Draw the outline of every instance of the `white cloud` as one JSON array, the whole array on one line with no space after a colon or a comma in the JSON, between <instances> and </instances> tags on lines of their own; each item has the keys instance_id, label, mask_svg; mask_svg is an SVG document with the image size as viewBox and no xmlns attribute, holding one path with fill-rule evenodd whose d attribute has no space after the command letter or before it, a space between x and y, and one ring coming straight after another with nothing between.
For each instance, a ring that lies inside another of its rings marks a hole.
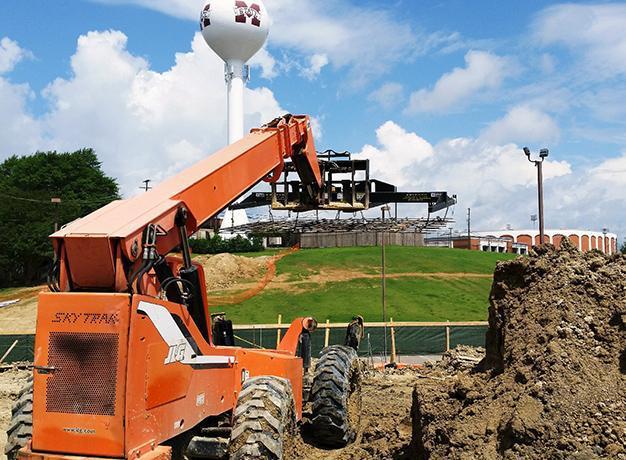
<instances>
[{"instance_id":1,"label":"white cloud","mask_svg":"<svg viewBox=\"0 0 626 460\"><path fill-rule=\"evenodd\" d=\"M396 11L384 6L377 7L347 0L333 0L321 2L317 0L266 0L265 3L272 18L272 26L269 37L269 44L298 54L298 60L304 56L307 68L313 55L326 55L329 64L337 68L350 68L346 85L359 86L371 79L387 72L393 63L409 60L432 49L451 49L463 40L458 34L424 33L416 30L406 21L400 19ZM181 18L197 21L203 0L93 0L108 4L135 4Z\"/></svg>"},{"instance_id":2,"label":"white cloud","mask_svg":"<svg viewBox=\"0 0 626 460\"><path fill-rule=\"evenodd\" d=\"M414 133L409 133L392 121L388 121L377 129L376 136L379 146L365 145L360 152L363 156L370 160L371 169L374 177L385 180L390 179L393 183L405 185L409 184L414 177L414 172L409 168L433 155L433 147L424 139Z\"/></svg>"},{"instance_id":3,"label":"white cloud","mask_svg":"<svg viewBox=\"0 0 626 460\"><path fill-rule=\"evenodd\" d=\"M560 130L555 121L547 114L537 109L524 105L513 107L503 118L502 118L489 125L481 134L481 138L493 144L500 144L514 142L523 144L534 143L555 143L559 138Z\"/></svg>"},{"instance_id":4,"label":"white cloud","mask_svg":"<svg viewBox=\"0 0 626 460\"><path fill-rule=\"evenodd\" d=\"M554 56L548 53L542 53L539 59L539 66L543 73L547 74L551 74L557 69L557 64L556 60Z\"/></svg>"},{"instance_id":5,"label":"white cloud","mask_svg":"<svg viewBox=\"0 0 626 460\"><path fill-rule=\"evenodd\" d=\"M549 7L542 11L537 17L532 27L535 39L545 45L562 45L571 49L572 53L581 58L588 72L587 76L597 80L608 79L617 74L626 74L626 4L622 3L588 4L577 4L567 3Z\"/></svg>"},{"instance_id":6,"label":"white cloud","mask_svg":"<svg viewBox=\"0 0 626 460\"><path fill-rule=\"evenodd\" d=\"M24 106L29 96L27 87L8 86L0 80L0 151L2 158L12 153L26 154L38 149L72 150L88 146L96 149L106 171L118 179L125 193L134 193L140 181L146 178L158 181L212 153L226 144L225 112L226 92L223 77L223 63L208 48L199 34L195 36L189 52L177 54L175 64L165 72L154 72L145 59L132 55L126 48L127 38L121 31L89 32L79 38L76 51L71 60L72 77L58 78L43 91L51 106L50 111L37 119L28 116ZM259 126L284 112L268 88L246 89L245 107L246 127ZM13 124L2 123L3 117L10 118ZM14 144L4 142L4 138L12 140ZM13 104L6 108L5 100ZM3 94L6 87L9 97Z\"/></svg>"},{"instance_id":7,"label":"white cloud","mask_svg":"<svg viewBox=\"0 0 626 460\"><path fill-rule=\"evenodd\" d=\"M489 143L483 139L461 138L444 140L433 145L415 133L406 131L391 120L377 129L377 146L365 145L358 154L370 159L372 177L391 182L402 190L413 191L445 190L460 197L458 207L464 210L471 206L475 224L487 229L504 227L508 222L520 227L534 208L536 176L535 168L528 163L520 148L514 144L501 145ZM572 170L568 162L549 159L544 164L544 179L547 186L558 180L572 177ZM546 212L553 212L553 204L562 202L560 198L551 200ZM407 212L415 213L415 207Z\"/></svg>"},{"instance_id":8,"label":"white cloud","mask_svg":"<svg viewBox=\"0 0 626 460\"><path fill-rule=\"evenodd\" d=\"M249 65L253 68L261 68L261 77L266 79L270 79L275 78L278 74L277 65L276 61L273 56L269 53L264 46L258 53L253 56L249 62Z\"/></svg>"},{"instance_id":9,"label":"white cloud","mask_svg":"<svg viewBox=\"0 0 626 460\"><path fill-rule=\"evenodd\" d=\"M303 69L301 73L304 77L310 80L313 80L318 77L322 69L329 64L329 60L327 54L322 53L312 55L309 59L308 66Z\"/></svg>"},{"instance_id":10,"label":"white cloud","mask_svg":"<svg viewBox=\"0 0 626 460\"><path fill-rule=\"evenodd\" d=\"M376 90L369 94L368 99L369 101L374 102L386 109L390 109L402 102L404 88L401 84L394 82L389 82L384 84Z\"/></svg>"},{"instance_id":11,"label":"white cloud","mask_svg":"<svg viewBox=\"0 0 626 460\"><path fill-rule=\"evenodd\" d=\"M41 144L41 130L38 121L28 113L27 107L29 100L35 95L27 84L13 84L1 77L0 79L0 160L10 156L34 152Z\"/></svg>"},{"instance_id":12,"label":"white cloud","mask_svg":"<svg viewBox=\"0 0 626 460\"><path fill-rule=\"evenodd\" d=\"M205 0L92 0L99 3L114 5L135 4L173 16L183 19L199 19L201 8L206 2Z\"/></svg>"},{"instance_id":13,"label":"white cloud","mask_svg":"<svg viewBox=\"0 0 626 460\"><path fill-rule=\"evenodd\" d=\"M4 74L12 71L17 64L22 60L26 58L32 58L32 54L31 52L20 47L18 43L7 37L5 37L0 40L0 74Z\"/></svg>"},{"instance_id":14,"label":"white cloud","mask_svg":"<svg viewBox=\"0 0 626 460\"><path fill-rule=\"evenodd\" d=\"M322 117L320 117L310 116L311 125L311 129L313 133L314 138L317 142L323 138L323 134Z\"/></svg>"},{"instance_id":15,"label":"white cloud","mask_svg":"<svg viewBox=\"0 0 626 460\"><path fill-rule=\"evenodd\" d=\"M450 72L445 74L440 78L432 89L421 89L411 94L410 101L406 111L410 113L427 112L442 112L465 103L481 91L498 88L502 82L510 73L510 64L508 59L488 52L472 50L465 55L466 66L462 68L456 68Z\"/></svg>"},{"instance_id":16,"label":"white cloud","mask_svg":"<svg viewBox=\"0 0 626 460\"><path fill-rule=\"evenodd\" d=\"M41 141L41 130L38 122L29 112L27 108L29 102L35 95L28 84L14 84L2 76L6 73L10 73L21 60L32 57L32 53L20 47L18 43L5 36L0 41L0 157L5 158L10 155L21 154L25 148L30 152L35 150Z\"/></svg>"}]
</instances>

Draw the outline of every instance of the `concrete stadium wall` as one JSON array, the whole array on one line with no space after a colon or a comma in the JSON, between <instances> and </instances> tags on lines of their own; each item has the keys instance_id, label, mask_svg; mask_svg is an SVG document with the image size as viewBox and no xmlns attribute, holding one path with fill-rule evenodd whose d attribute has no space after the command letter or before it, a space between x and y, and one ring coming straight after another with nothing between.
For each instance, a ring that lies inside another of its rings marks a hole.
<instances>
[{"instance_id":1,"label":"concrete stadium wall","mask_svg":"<svg viewBox=\"0 0 626 460\"><path fill-rule=\"evenodd\" d=\"M302 233L300 236L300 248L307 248L347 247L364 246L381 246L383 234L385 245L410 246L424 246L424 235L420 233L388 233L364 232L350 232L342 233L336 232L334 233Z\"/></svg>"}]
</instances>

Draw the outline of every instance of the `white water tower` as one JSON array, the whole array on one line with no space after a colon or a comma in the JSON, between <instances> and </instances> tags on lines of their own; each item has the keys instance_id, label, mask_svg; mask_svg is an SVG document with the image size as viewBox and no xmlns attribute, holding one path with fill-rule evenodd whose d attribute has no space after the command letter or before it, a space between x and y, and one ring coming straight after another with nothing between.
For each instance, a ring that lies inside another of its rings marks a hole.
<instances>
[{"instance_id":1,"label":"white water tower","mask_svg":"<svg viewBox=\"0 0 626 460\"><path fill-rule=\"evenodd\" d=\"M210 0L205 5L201 13L200 24L203 37L216 54L225 61L225 77L228 89L228 138L230 144L243 138L244 132L244 121L243 98L245 82L249 79L249 68L245 63L263 47L269 33L270 19L263 2L259 0Z\"/></svg>"}]
</instances>

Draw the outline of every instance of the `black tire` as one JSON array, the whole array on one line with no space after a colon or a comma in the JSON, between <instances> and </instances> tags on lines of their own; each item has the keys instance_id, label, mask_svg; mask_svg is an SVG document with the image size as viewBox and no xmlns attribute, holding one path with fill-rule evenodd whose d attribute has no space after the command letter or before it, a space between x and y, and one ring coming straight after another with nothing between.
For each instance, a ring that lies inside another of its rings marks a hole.
<instances>
[{"instance_id":1,"label":"black tire","mask_svg":"<svg viewBox=\"0 0 626 460\"><path fill-rule=\"evenodd\" d=\"M361 399L361 376L360 365L356 351L350 347L335 345L322 349L315 371L311 392L312 414L311 423L312 433L318 443L327 447L343 447L355 440L360 421Z\"/></svg>"},{"instance_id":2,"label":"black tire","mask_svg":"<svg viewBox=\"0 0 626 460\"><path fill-rule=\"evenodd\" d=\"M229 460L253 460L262 459L279 460L283 459L284 448L294 433L295 425L295 414L294 401L290 382L285 379L273 376L260 376L247 379L242 386L234 413L233 428L229 448Z\"/></svg>"},{"instance_id":3,"label":"black tire","mask_svg":"<svg viewBox=\"0 0 626 460\"><path fill-rule=\"evenodd\" d=\"M7 431L7 443L5 447L5 453L8 460L16 460L19 449L26 445L32 436L32 422L33 400L33 382L32 376L28 379L27 383L20 392L17 400L13 406L11 422Z\"/></svg>"}]
</instances>

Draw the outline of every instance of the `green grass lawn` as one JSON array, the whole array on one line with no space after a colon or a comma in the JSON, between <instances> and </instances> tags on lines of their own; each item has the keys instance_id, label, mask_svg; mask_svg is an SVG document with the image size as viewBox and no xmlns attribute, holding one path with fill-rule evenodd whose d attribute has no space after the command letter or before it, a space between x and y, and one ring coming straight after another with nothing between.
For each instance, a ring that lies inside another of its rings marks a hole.
<instances>
[{"instance_id":1,"label":"green grass lawn","mask_svg":"<svg viewBox=\"0 0 626 460\"><path fill-rule=\"evenodd\" d=\"M472 273L491 274L498 260L509 259L515 257L510 254L487 253L475 251L470 252L443 248L408 247L390 246L386 248L386 272L391 273L404 273L419 272L432 273L436 272L451 273ZM278 273L286 273L299 278L307 274L320 272L327 268L358 270L369 273L380 273L381 265L381 247L353 247L345 248L306 249L297 252L281 260L278 264Z\"/></svg>"},{"instance_id":2,"label":"green grass lawn","mask_svg":"<svg viewBox=\"0 0 626 460\"><path fill-rule=\"evenodd\" d=\"M212 306L212 310L225 311L236 324L275 323L277 315L282 314L284 323L298 316L315 316L320 322L329 319L333 322L347 321L355 314L362 314L367 321L381 321L381 283L379 278L354 279L323 284L303 283L309 275L332 271L343 270L368 274L380 273L380 247L362 247L358 248L338 248L301 250L282 258L277 265L277 275L286 275L289 281L294 283L301 281L291 289L266 289L256 296L237 305ZM395 321L463 321L486 320L491 278L429 278L408 276L388 279L386 283L388 317L393 317ZM389 274L412 273L467 273L492 274L497 261L514 258L509 254L499 254L437 248L420 248L391 246L386 248L386 270Z\"/></svg>"}]
</instances>

